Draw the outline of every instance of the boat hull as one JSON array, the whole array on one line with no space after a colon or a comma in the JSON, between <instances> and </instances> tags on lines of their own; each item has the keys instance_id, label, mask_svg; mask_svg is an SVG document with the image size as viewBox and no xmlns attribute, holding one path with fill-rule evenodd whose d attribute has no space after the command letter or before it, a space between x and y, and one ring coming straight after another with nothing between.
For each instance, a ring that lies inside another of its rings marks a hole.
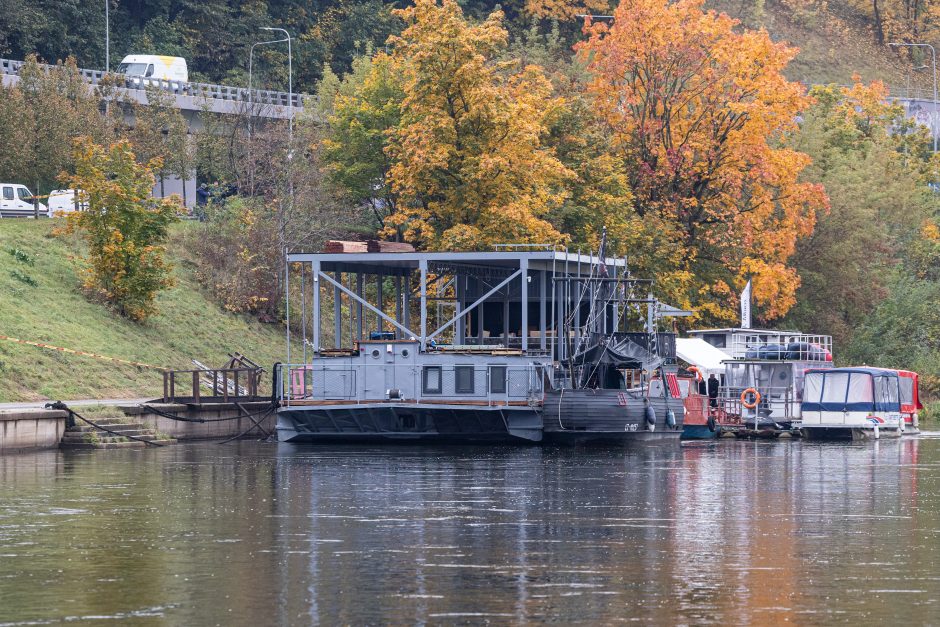
<instances>
[{"instance_id":1,"label":"boat hull","mask_svg":"<svg viewBox=\"0 0 940 627\"><path fill-rule=\"evenodd\" d=\"M536 443L542 440L542 421L537 411L529 407L475 407L456 405L442 405L390 404L303 406L284 407L278 410L277 429L279 441L300 443L335 442L361 442L412 443L419 441L442 443Z\"/></svg>"},{"instance_id":2,"label":"boat hull","mask_svg":"<svg viewBox=\"0 0 940 627\"><path fill-rule=\"evenodd\" d=\"M713 439L717 438L719 434L717 429L714 431L710 430L707 424L690 424L686 423L683 427L681 438L686 439L694 440Z\"/></svg>"},{"instance_id":3,"label":"boat hull","mask_svg":"<svg viewBox=\"0 0 940 627\"><path fill-rule=\"evenodd\" d=\"M545 394L543 406L544 435L545 441L558 444L608 444L627 443L678 442L682 434L684 409L682 399L662 398L635 398L620 390L609 389L551 390ZM655 416L653 425L647 424L645 400L649 400ZM671 425L667 424L667 410L672 410L677 424Z\"/></svg>"},{"instance_id":4,"label":"boat hull","mask_svg":"<svg viewBox=\"0 0 940 627\"><path fill-rule=\"evenodd\" d=\"M902 433L899 429L880 427L877 429L866 427L862 428L858 427L808 427L804 426L801 430L804 438L808 440L855 440L853 441L900 437Z\"/></svg>"}]
</instances>

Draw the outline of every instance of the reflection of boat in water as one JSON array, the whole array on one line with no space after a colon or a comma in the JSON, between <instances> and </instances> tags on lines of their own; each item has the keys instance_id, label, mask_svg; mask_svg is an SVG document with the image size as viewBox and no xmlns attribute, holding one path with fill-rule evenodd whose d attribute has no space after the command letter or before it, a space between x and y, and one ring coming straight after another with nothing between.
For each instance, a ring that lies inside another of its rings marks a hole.
<instances>
[{"instance_id":1,"label":"reflection of boat in water","mask_svg":"<svg viewBox=\"0 0 940 627\"><path fill-rule=\"evenodd\" d=\"M858 368L837 368L825 370L811 370L806 373L802 407L802 430L807 437L822 439L829 438L863 439L902 435L906 425L902 413L900 376L897 370L862 367Z\"/></svg>"},{"instance_id":2,"label":"reflection of boat in water","mask_svg":"<svg viewBox=\"0 0 940 627\"><path fill-rule=\"evenodd\" d=\"M281 441L304 442L352 441L559 442L678 440L682 423L682 404L675 387L674 334L656 332L656 323L663 315L656 300L648 295L649 281L631 278L625 259L606 258L602 254L586 255L566 251L505 249L492 252L366 252L287 255L299 301L292 302L289 323L301 337L300 347L288 337L288 363L276 367L279 403L277 428ZM668 382L650 394L653 375Z\"/></svg>"}]
</instances>

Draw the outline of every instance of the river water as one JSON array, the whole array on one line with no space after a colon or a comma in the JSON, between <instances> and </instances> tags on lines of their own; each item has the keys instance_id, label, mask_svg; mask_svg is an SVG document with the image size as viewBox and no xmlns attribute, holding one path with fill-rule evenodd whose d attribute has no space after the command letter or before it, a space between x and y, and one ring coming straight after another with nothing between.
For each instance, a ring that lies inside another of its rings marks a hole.
<instances>
[{"instance_id":1,"label":"river water","mask_svg":"<svg viewBox=\"0 0 940 627\"><path fill-rule=\"evenodd\" d=\"M940 440L925 436L858 444L726 441L634 449L307 447L252 442L184 444L160 449L50 452L0 457L0 625L88 622L195 625L424 623L635 622L646 624L929 624L940 618Z\"/></svg>"}]
</instances>

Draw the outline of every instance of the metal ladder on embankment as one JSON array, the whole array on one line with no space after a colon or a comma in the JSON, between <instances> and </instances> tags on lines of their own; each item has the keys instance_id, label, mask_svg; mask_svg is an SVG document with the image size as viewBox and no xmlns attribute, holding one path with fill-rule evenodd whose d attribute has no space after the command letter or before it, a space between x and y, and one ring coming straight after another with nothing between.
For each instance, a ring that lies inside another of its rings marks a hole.
<instances>
[{"instance_id":1,"label":"metal ladder on embankment","mask_svg":"<svg viewBox=\"0 0 940 627\"><path fill-rule=\"evenodd\" d=\"M148 446L148 442L158 445L175 444L176 440L162 435L146 425L130 422L121 418L103 418L95 420L95 426L83 423L76 424L68 427L65 432L60 443L61 448L107 449L116 448L142 448Z\"/></svg>"}]
</instances>

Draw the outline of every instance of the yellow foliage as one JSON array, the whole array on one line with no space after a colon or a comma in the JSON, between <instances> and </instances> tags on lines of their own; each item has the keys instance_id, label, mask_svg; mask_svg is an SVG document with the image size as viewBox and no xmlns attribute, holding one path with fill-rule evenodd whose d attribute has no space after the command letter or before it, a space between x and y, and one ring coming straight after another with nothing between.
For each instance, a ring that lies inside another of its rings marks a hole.
<instances>
[{"instance_id":1,"label":"yellow foliage","mask_svg":"<svg viewBox=\"0 0 940 627\"><path fill-rule=\"evenodd\" d=\"M137 164L129 142L122 140L105 149L86 138L77 138L74 151L75 175L63 177L63 181L80 190L88 204L88 210L69 214L64 232L81 232L89 246L88 266L83 272L83 286L110 303L122 314L139 322L157 312L154 302L157 291L173 285L170 268L164 259L164 243L167 237L169 224L176 219L177 205L170 201L150 198L154 182L153 170L161 167L158 159L146 165Z\"/></svg>"},{"instance_id":2,"label":"yellow foliage","mask_svg":"<svg viewBox=\"0 0 940 627\"><path fill-rule=\"evenodd\" d=\"M560 20L571 20L580 15L598 14L607 13L610 9L610 3L606 0L525 0L525 13L538 18L552 18Z\"/></svg>"},{"instance_id":3,"label":"yellow foliage","mask_svg":"<svg viewBox=\"0 0 940 627\"><path fill-rule=\"evenodd\" d=\"M392 38L393 60L401 74L404 93L400 123L390 130L386 151L393 161L389 173L392 190L399 198L399 210L385 221L385 235L400 233L406 238L428 248L483 249L500 242L560 242L565 238L543 217L567 198L565 183L573 175L541 141L547 133L547 121L562 102L552 97L552 86L537 66L519 68L517 63L496 61L507 44L507 33L502 24L503 14L496 10L480 25L469 25L455 0L418 0L414 6L396 12L408 25L400 38Z\"/></svg>"}]
</instances>

